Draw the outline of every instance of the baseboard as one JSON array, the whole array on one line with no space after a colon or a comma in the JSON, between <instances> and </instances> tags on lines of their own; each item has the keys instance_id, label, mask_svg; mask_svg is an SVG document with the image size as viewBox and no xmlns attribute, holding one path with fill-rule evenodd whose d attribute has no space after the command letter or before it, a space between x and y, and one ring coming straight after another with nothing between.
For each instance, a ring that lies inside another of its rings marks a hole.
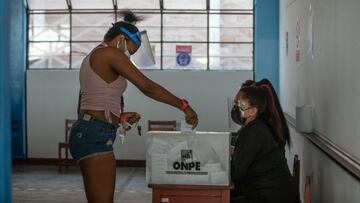
<instances>
[{"instance_id":1,"label":"baseboard","mask_svg":"<svg viewBox=\"0 0 360 203\"><path fill-rule=\"evenodd\" d=\"M50 165L57 166L58 164L58 159L54 158L33 158L21 159L17 158L12 160L13 165ZM144 160L116 160L116 163L117 167L145 167L146 165L146 161ZM69 162L74 165L76 165L76 162L72 159L70 159Z\"/></svg>"}]
</instances>

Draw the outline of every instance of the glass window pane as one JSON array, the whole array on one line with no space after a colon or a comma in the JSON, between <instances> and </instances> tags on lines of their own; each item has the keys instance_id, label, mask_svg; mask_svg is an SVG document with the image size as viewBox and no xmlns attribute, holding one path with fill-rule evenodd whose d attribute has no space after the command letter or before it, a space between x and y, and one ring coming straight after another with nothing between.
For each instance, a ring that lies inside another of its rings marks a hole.
<instances>
[{"instance_id":1,"label":"glass window pane","mask_svg":"<svg viewBox=\"0 0 360 203\"><path fill-rule=\"evenodd\" d=\"M42 10L59 9L68 9L68 7L66 1L67 0L28 0L28 5L30 10Z\"/></svg>"},{"instance_id":2,"label":"glass window pane","mask_svg":"<svg viewBox=\"0 0 360 203\"><path fill-rule=\"evenodd\" d=\"M192 51L191 56L192 54L191 63L191 70L206 70L207 68L207 44L205 43L188 44L174 43L164 43L163 46L164 49L163 54L163 69L184 69L179 66L176 65L176 45L191 45L192 47Z\"/></svg>"},{"instance_id":3,"label":"glass window pane","mask_svg":"<svg viewBox=\"0 0 360 203\"><path fill-rule=\"evenodd\" d=\"M113 24L115 19L114 14L72 14L72 40L75 41L102 41L104 36L108 30L112 25Z\"/></svg>"},{"instance_id":4,"label":"glass window pane","mask_svg":"<svg viewBox=\"0 0 360 203\"><path fill-rule=\"evenodd\" d=\"M251 14L236 14L232 15L228 14L210 14L209 19L210 20L209 23L210 27L233 27L252 28L253 26L253 15Z\"/></svg>"},{"instance_id":5,"label":"glass window pane","mask_svg":"<svg viewBox=\"0 0 360 203\"><path fill-rule=\"evenodd\" d=\"M248 10L249 9L253 9L253 0L210 0L210 9L244 9Z\"/></svg>"},{"instance_id":6,"label":"glass window pane","mask_svg":"<svg viewBox=\"0 0 360 203\"><path fill-rule=\"evenodd\" d=\"M210 56L210 69L213 70L251 70L253 67L253 44L210 44L210 48L209 52Z\"/></svg>"},{"instance_id":7,"label":"glass window pane","mask_svg":"<svg viewBox=\"0 0 360 203\"><path fill-rule=\"evenodd\" d=\"M207 42L207 16L202 14L164 14L163 19L164 17L164 25L163 29L164 35L164 41L176 41L183 42L192 41L196 41Z\"/></svg>"},{"instance_id":8,"label":"glass window pane","mask_svg":"<svg viewBox=\"0 0 360 203\"><path fill-rule=\"evenodd\" d=\"M150 41L153 42L159 42L161 38L161 15L159 14L139 14L137 15L143 18L143 20L138 22L136 25L137 26L139 30L147 30L148 36ZM121 18L117 20L119 21L123 19Z\"/></svg>"},{"instance_id":9,"label":"glass window pane","mask_svg":"<svg viewBox=\"0 0 360 203\"><path fill-rule=\"evenodd\" d=\"M70 18L69 14L34 14L30 15L29 22L29 40L32 41L66 41L70 40Z\"/></svg>"},{"instance_id":10,"label":"glass window pane","mask_svg":"<svg viewBox=\"0 0 360 203\"><path fill-rule=\"evenodd\" d=\"M81 65L83 59L98 45L100 44L98 43L77 43L73 42L72 45L72 66L70 66L74 69L79 69Z\"/></svg>"},{"instance_id":11,"label":"glass window pane","mask_svg":"<svg viewBox=\"0 0 360 203\"><path fill-rule=\"evenodd\" d=\"M164 0L164 9L206 9L206 0Z\"/></svg>"},{"instance_id":12,"label":"glass window pane","mask_svg":"<svg viewBox=\"0 0 360 203\"><path fill-rule=\"evenodd\" d=\"M159 0L130 0L132 1L126 0L117 0L117 4L119 9L160 9L160 7Z\"/></svg>"},{"instance_id":13,"label":"glass window pane","mask_svg":"<svg viewBox=\"0 0 360 203\"><path fill-rule=\"evenodd\" d=\"M210 28L210 42L252 42L253 40L253 29L251 28Z\"/></svg>"},{"instance_id":14,"label":"glass window pane","mask_svg":"<svg viewBox=\"0 0 360 203\"><path fill-rule=\"evenodd\" d=\"M210 24L209 33L211 42L253 42L253 15L222 15L214 14L210 16Z\"/></svg>"},{"instance_id":15,"label":"glass window pane","mask_svg":"<svg viewBox=\"0 0 360 203\"><path fill-rule=\"evenodd\" d=\"M29 44L29 68L32 69L51 69L55 68L68 69L69 67L69 59L70 45L69 43L59 42L33 42Z\"/></svg>"},{"instance_id":16,"label":"glass window pane","mask_svg":"<svg viewBox=\"0 0 360 203\"><path fill-rule=\"evenodd\" d=\"M112 9L114 8L113 1L111 0L71 0L71 4L73 9Z\"/></svg>"}]
</instances>

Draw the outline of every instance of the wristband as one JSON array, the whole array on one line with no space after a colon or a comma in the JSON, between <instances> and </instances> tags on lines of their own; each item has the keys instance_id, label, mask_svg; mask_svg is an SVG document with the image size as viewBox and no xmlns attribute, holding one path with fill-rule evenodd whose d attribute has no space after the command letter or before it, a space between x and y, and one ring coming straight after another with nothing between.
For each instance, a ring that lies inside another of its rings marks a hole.
<instances>
[{"instance_id":1,"label":"wristband","mask_svg":"<svg viewBox=\"0 0 360 203\"><path fill-rule=\"evenodd\" d=\"M121 116L120 114L119 120L119 124L120 124L124 125L126 122L126 116Z\"/></svg>"},{"instance_id":2,"label":"wristband","mask_svg":"<svg viewBox=\"0 0 360 203\"><path fill-rule=\"evenodd\" d=\"M180 109L181 111L185 111L189 106L189 102L187 100L183 99L182 99L180 103Z\"/></svg>"}]
</instances>

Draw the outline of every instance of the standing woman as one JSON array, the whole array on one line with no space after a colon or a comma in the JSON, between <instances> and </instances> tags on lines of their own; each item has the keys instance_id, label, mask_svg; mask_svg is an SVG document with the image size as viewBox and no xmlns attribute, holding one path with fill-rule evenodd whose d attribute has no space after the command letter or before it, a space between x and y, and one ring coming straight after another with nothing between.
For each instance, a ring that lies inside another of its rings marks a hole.
<instances>
[{"instance_id":1,"label":"standing woman","mask_svg":"<svg viewBox=\"0 0 360 203\"><path fill-rule=\"evenodd\" d=\"M278 124L282 122L276 114L277 110L274 104L270 89L263 86L252 85L241 88L235 98L235 103L232 112L232 117L234 121L243 125L243 127L240 131L237 139L235 145L234 153L232 157L231 178L235 184L235 188L232 192L231 197L231 203L299 203L299 197L294 184L281 147L279 147L278 140L274 139L280 135L276 134L281 131ZM269 124L269 120L274 121Z\"/></svg>"},{"instance_id":2,"label":"standing woman","mask_svg":"<svg viewBox=\"0 0 360 203\"><path fill-rule=\"evenodd\" d=\"M142 74L133 64L130 60L130 55L134 54L140 47L142 42L140 37L141 33L135 25L138 19L130 10L124 13L124 21L117 22L111 27L105 35L102 43L91 51L82 62L80 73L80 87L79 118L73 126L70 135L69 143L72 156L80 165L84 183L86 195L89 203L112 203L114 194L116 173L116 164L113 152L113 144L116 136L116 132L118 124L123 125L127 122L131 124L137 122L140 118L140 114L133 112L124 113L120 114L120 108L121 98L127 86L127 81L131 82L142 92L147 96L155 100L172 106L179 109L184 112L186 121L195 128L198 122L197 115L186 100L178 98L164 88Z\"/></svg>"}]
</instances>

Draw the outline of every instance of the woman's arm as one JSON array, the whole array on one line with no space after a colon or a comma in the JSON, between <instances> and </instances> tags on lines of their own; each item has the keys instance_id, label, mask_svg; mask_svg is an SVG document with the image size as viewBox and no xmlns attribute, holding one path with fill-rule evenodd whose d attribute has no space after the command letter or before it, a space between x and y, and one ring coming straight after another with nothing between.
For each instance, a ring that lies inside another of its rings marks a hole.
<instances>
[{"instance_id":1,"label":"woman's arm","mask_svg":"<svg viewBox=\"0 0 360 203\"><path fill-rule=\"evenodd\" d=\"M115 71L135 85L137 88L147 96L155 100L160 102L165 103L174 107L180 109L181 103L181 99L180 99L174 95L158 84L151 80L139 71L127 57L119 50L115 48L110 47L105 49L100 49L96 55L96 60L101 60L109 65ZM187 122L191 124L195 127L197 124L197 115L190 106L183 112L186 114L186 118Z\"/></svg>"}]
</instances>

